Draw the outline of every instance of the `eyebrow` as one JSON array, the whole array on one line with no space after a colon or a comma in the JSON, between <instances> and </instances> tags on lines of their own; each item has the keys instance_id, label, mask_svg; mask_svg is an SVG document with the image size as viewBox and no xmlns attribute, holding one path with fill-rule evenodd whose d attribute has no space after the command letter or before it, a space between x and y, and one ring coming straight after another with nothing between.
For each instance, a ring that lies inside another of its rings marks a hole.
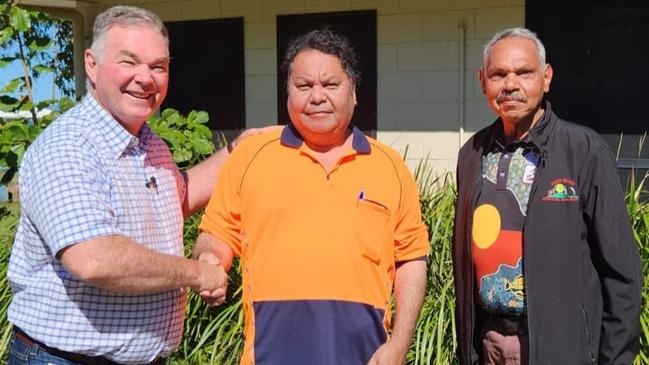
<instances>
[{"instance_id":1,"label":"eyebrow","mask_svg":"<svg viewBox=\"0 0 649 365\"><path fill-rule=\"evenodd\" d=\"M136 54L127 50L120 50L118 54L123 55L129 57L139 62L140 62L140 60ZM151 64L170 62L169 57L166 56L155 59Z\"/></svg>"}]
</instances>

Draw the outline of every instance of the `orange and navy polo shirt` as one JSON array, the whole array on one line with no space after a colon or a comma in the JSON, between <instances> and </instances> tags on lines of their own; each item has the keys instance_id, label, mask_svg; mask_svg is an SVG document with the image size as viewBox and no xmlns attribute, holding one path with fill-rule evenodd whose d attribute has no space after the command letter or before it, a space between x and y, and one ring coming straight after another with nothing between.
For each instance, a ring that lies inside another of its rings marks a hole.
<instances>
[{"instance_id":1,"label":"orange and navy polo shirt","mask_svg":"<svg viewBox=\"0 0 649 365\"><path fill-rule=\"evenodd\" d=\"M353 145L328 174L291 124L284 128L247 138L235 150L224 165L200 224L201 230L221 239L242 259L243 298L245 318L245 345L241 364L281 364L365 364L377 348L386 341L390 320L390 301L396 266L400 262L426 258L429 248L426 227L421 221L417 187L409 170L394 150L366 136L358 129L352 127Z\"/></svg>"}]
</instances>

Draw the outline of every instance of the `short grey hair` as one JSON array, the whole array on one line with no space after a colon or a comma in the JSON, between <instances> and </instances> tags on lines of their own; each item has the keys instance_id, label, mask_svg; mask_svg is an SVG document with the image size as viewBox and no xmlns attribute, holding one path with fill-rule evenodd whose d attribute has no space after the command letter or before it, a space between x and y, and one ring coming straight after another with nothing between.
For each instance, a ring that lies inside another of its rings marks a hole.
<instances>
[{"instance_id":1,"label":"short grey hair","mask_svg":"<svg viewBox=\"0 0 649 365\"><path fill-rule=\"evenodd\" d=\"M536 33L528 29L519 27L511 27L513 28L508 28L497 33L484 45L483 52L483 61L482 68L486 67L488 58L492 48L499 41L503 39L515 37L527 39L532 41L536 44L538 58L541 66L546 65L546 51L544 45L538 37Z\"/></svg>"},{"instance_id":2,"label":"short grey hair","mask_svg":"<svg viewBox=\"0 0 649 365\"><path fill-rule=\"evenodd\" d=\"M167 28L158 16L154 13L148 10L132 6L120 6L111 7L98 15L95 19L93 27L93 39L91 49L97 53L101 53L102 44L106 34L111 27L116 26L146 26L158 31L164 37L167 44L169 43Z\"/></svg>"}]
</instances>

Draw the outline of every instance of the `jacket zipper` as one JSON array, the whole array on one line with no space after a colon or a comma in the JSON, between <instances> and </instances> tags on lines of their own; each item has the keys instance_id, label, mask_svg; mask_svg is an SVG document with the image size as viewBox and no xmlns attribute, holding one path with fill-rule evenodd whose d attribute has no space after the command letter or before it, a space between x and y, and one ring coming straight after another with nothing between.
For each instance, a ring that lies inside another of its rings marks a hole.
<instances>
[{"instance_id":1,"label":"jacket zipper","mask_svg":"<svg viewBox=\"0 0 649 365\"><path fill-rule=\"evenodd\" d=\"M530 271L529 264L530 260L527 260L527 247L525 237L526 237L525 232L529 221L530 213L536 194L538 187L542 171L545 166L545 154L539 147L540 155L538 169L536 173L529 197L526 213L525 221L523 229L523 255L525 262L525 268L524 277L526 296L526 302L528 342L528 360L530 364L534 363L532 358L534 353L533 349L534 347L532 325L532 321L530 317L531 309L532 308L530 294L531 294L529 276Z\"/></svg>"}]
</instances>

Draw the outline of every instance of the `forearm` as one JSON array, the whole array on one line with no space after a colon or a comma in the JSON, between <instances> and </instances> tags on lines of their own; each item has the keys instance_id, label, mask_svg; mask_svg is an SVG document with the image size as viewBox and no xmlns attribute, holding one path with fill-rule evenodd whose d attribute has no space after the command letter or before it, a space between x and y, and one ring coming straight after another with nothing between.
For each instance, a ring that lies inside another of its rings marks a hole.
<instances>
[{"instance_id":1,"label":"forearm","mask_svg":"<svg viewBox=\"0 0 649 365\"><path fill-rule=\"evenodd\" d=\"M199 259L201 255L208 254L216 256L220 262L220 264L227 273L231 267L234 254L231 248L221 240L210 234L205 232L201 232L198 237L193 249L193 253L192 254L195 259Z\"/></svg>"},{"instance_id":2,"label":"forearm","mask_svg":"<svg viewBox=\"0 0 649 365\"><path fill-rule=\"evenodd\" d=\"M426 284L426 261L415 260L406 262L396 269L394 291L396 309L392 333L391 337L389 341L405 355L409 348L424 299Z\"/></svg>"},{"instance_id":3,"label":"forearm","mask_svg":"<svg viewBox=\"0 0 649 365\"><path fill-rule=\"evenodd\" d=\"M229 155L227 148L221 148L205 160L186 171L187 177L187 192L185 200L183 203L183 216L187 218L201 209L206 205L211 195L213 188L223 164Z\"/></svg>"},{"instance_id":4,"label":"forearm","mask_svg":"<svg viewBox=\"0 0 649 365\"><path fill-rule=\"evenodd\" d=\"M207 268L205 263L189 260L185 258L157 252L146 248L136 243L124 236L107 236L87 241L68 247L61 253L60 257L63 264L73 275L83 281L98 287L112 292L126 294L141 294L165 291L184 287L199 288L209 281L219 279L204 277L208 275L216 275L216 271Z\"/></svg>"}]
</instances>

